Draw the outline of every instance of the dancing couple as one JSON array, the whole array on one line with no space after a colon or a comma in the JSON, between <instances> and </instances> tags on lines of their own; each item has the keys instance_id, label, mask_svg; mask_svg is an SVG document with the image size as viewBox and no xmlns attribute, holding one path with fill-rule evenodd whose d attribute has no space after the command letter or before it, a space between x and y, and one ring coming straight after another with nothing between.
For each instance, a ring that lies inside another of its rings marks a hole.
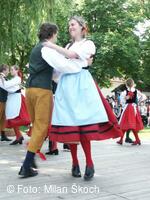
<instances>
[{"instance_id":1,"label":"dancing couple","mask_svg":"<svg viewBox=\"0 0 150 200\"><path fill-rule=\"evenodd\" d=\"M10 75L13 77L9 80L7 80L7 77L9 73L9 67L6 65L2 64L0 67L0 74L1 72L0 79L0 129L2 133L1 140L4 141L9 141L11 140L6 137L4 130L4 128L13 128L16 136L16 139L12 142L9 144L12 145L22 144L24 139L21 132L19 128L21 126L28 126L30 123L30 119L27 110L25 102L25 97L21 94L21 90L22 74L20 71L19 67L17 65L11 66L10 71Z\"/></svg>"},{"instance_id":2,"label":"dancing couple","mask_svg":"<svg viewBox=\"0 0 150 200\"><path fill-rule=\"evenodd\" d=\"M122 133L118 125L117 120L112 111L108 103L103 96L98 86L93 79L89 71L90 66L92 63L92 58L95 54L96 49L94 43L90 40L86 38L87 32L87 27L84 19L78 16L73 16L69 21L69 31L72 41L64 49L56 44L57 34L58 30L56 25L47 23L41 25L38 36L39 36L39 42L32 50L29 62L29 71L30 75L27 81L27 87L26 94L27 106L31 117L32 127L32 132L28 147L27 153L24 162L18 174L22 177L26 177L35 176L39 173L34 169L35 163L35 155L37 151L41 149L43 143L48 131L49 125L51 122L50 141L69 143L72 159L72 177L81 177L81 175L77 153L78 144L80 143L84 151L86 159L86 165L84 177L85 180L90 180L94 175L94 166L91 153L91 140L101 140L120 137ZM58 84L55 96L54 104L52 113L52 78L54 74L54 80L58 80Z\"/></svg>"}]
</instances>

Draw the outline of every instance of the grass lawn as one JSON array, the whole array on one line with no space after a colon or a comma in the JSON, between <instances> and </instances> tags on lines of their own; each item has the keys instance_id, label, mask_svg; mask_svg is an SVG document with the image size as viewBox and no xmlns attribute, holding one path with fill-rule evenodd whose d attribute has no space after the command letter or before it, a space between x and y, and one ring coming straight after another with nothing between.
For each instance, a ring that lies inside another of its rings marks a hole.
<instances>
[{"instance_id":1,"label":"grass lawn","mask_svg":"<svg viewBox=\"0 0 150 200\"><path fill-rule=\"evenodd\" d=\"M22 132L26 132L29 128L26 126L21 126L20 129Z\"/></svg>"},{"instance_id":2,"label":"grass lawn","mask_svg":"<svg viewBox=\"0 0 150 200\"><path fill-rule=\"evenodd\" d=\"M145 129L141 131L140 131L139 135L140 133L140 138L143 139L141 138L146 139L150 139L150 128L145 127Z\"/></svg>"}]
</instances>

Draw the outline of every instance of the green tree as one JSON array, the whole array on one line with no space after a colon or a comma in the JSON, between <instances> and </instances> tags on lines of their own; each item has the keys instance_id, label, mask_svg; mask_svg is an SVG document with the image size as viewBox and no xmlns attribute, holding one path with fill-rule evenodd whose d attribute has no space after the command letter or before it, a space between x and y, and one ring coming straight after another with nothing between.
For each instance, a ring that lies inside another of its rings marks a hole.
<instances>
[{"instance_id":1,"label":"green tree","mask_svg":"<svg viewBox=\"0 0 150 200\"><path fill-rule=\"evenodd\" d=\"M143 89L144 87L148 87L149 89L150 85L150 25L145 32L145 34L144 34L142 39L140 43L141 43L141 67L142 65L141 79L143 82L142 87L143 85ZM144 16L144 20L149 20L150 23L150 1L146 0L144 1L143 2L144 8L143 12Z\"/></svg>"},{"instance_id":2,"label":"green tree","mask_svg":"<svg viewBox=\"0 0 150 200\"><path fill-rule=\"evenodd\" d=\"M5 1L0 1L0 22L1 26L0 33L0 57L1 63L4 62L4 63L13 64L17 63L22 69L22 70L26 69L24 67L27 62L28 62L30 50L37 40L37 31L39 26L43 21L54 20L53 8L55 3L54 0L43 0L45 1L37 0L7 0Z\"/></svg>"},{"instance_id":3,"label":"green tree","mask_svg":"<svg viewBox=\"0 0 150 200\"><path fill-rule=\"evenodd\" d=\"M64 47L69 41L68 24L68 20L71 15L78 14L83 16L88 22L90 38L95 42L97 49L96 58L94 64L91 68L91 71L97 81L102 85L109 85L111 77L123 77L132 76L137 82L142 79L144 83L148 84L149 62L150 55L149 48L149 31L145 32L144 40L141 40L134 32L135 26L140 22L144 22L145 19L150 19L150 4L149 0L71 0L8 0L4 1L0 1L0 23L1 27L0 32L0 62L11 64L18 63L24 72L26 71L25 64L28 62L30 51L37 41L37 33L39 26L42 22L48 21L55 22L59 28L58 43Z\"/></svg>"},{"instance_id":4,"label":"green tree","mask_svg":"<svg viewBox=\"0 0 150 200\"><path fill-rule=\"evenodd\" d=\"M131 76L135 79L138 79L138 76L140 68L140 56L141 50L140 48L139 37L134 34L135 25L141 20L141 15L139 15L141 7L141 5L136 2L124 0L110 0L106 1L102 0L85 0L84 6L82 10L82 14L87 20L92 38L95 43L97 47L97 51L95 63L91 70L93 74L97 80L102 85L107 85L110 79L114 77L120 77Z\"/></svg>"}]
</instances>

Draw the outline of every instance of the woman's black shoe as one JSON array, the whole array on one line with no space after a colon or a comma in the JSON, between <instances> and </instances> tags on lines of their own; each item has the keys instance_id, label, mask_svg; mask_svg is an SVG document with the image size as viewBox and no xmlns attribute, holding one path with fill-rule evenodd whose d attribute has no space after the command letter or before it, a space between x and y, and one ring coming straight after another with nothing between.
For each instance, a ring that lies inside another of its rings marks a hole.
<instances>
[{"instance_id":1,"label":"woman's black shoe","mask_svg":"<svg viewBox=\"0 0 150 200\"><path fill-rule=\"evenodd\" d=\"M15 140L11 143L9 144L12 145L22 144L24 139L25 138L21 137L17 140Z\"/></svg>"},{"instance_id":2,"label":"woman's black shoe","mask_svg":"<svg viewBox=\"0 0 150 200\"><path fill-rule=\"evenodd\" d=\"M44 153L47 155L58 155L59 153L58 149L55 149L55 150Z\"/></svg>"},{"instance_id":3,"label":"woman's black shoe","mask_svg":"<svg viewBox=\"0 0 150 200\"><path fill-rule=\"evenodd\" d=\"M130 138L126 138L125 141L127 143L133 143L133 140Z\"/></svg>"},{"instance_id":4,"label":"woman's black shoe","mask_svg":"<svg viewBox=\"0 0 150 200\"><path fill-rule=\"evenodd\" d=\"M72 169L72 176L75 177L81 177L81 174L80 169L78 164L77 166L73 166Z\"/></svg>"},{"instance_id":5,"label":"woman's black shoe","mask_svg":"<svg viewBox=\"0 0 150 200\"><path fill-rule=\"evenodd\" d=\"M1 141L13 141L7 137L4 131L2 131L1 134Z\"/></svg>"},{"instance_id":6,"label":"woman's black shoe","mask_svg":"<svg viewBox=\"0 0 150 200\"><path fill-rule=\"evenodd\" d=\"M70 150L70 149L69 145L64 143L63 145L63 149L66 150Z\"/></svg>"},{"instance_id":7,"label":"woman's black shoe","mask_svg":"<svg viewBox=\"0 0 150 200\"><path fill-rule=\"evenodd\" d=\"M86 166L86 168L84 176L84 180L91 180L89 179L93 178L95 171L94 172L94 167L95 166L91 167Z\"/></svg>"},{"instance_id":8,"label":"woman's black shoe","mask_svg":"<svg viewBox=\"0 0 150 200\"><path fill-rule=\"evenodd\" d=\"M22 166L18 174L23 178L25 178L32 177L38 175L38 172L34 170L30 167L29 169L26 169Z\"/></svg>"}]
</instances>

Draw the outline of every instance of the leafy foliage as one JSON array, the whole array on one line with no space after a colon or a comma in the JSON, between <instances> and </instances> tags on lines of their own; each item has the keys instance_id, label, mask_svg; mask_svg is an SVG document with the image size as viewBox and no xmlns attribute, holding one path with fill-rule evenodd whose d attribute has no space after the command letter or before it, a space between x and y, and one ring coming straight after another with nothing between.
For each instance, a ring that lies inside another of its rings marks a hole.
<instances>
[{"instance_id":1,"label":"leafy foliage","mask_svg":"<svg viewBox=\"0 0 150 200\"><path fill-rule=\"evenodd\" d=\"M24 67L28 60L31 48L36 43L37 37L37 31L40 24L43 21L51 19L53 15L53 11L51 8L52 3L53 5L53 0L47 0L43 1L37 0L8 0L4 1L0 1L0 19L1 23L0 36L0 57L1 63L4 62L10 64L18 63L23 70L25 69Z\"/></svg>"},{"instance_id":2,"label":"leafy foliage","mask_svg":"<svg viewBox=\"0 0 150 200\"><path fill-rule=\"evenodd\" d=\"M0 33L0 62L11 64L19 64L23 71L26 73L26 69L25 64L28 63L29 56L31 49L37 41L37 31L40 24L46 21L52 21L59 25L58 43L64 47L69 40L68 27L68 20L71 15L78 14L82 15L87 20L89 28L89 37L95 42L97 49L96 59L91 69L91 71L97 81L102 85L108 86L112 77L128 77L130 76L134 78L136 82L142 80L144 86L150 85L149 80L150 69L149 65L150 61L150 31L145 32L144 39L142 40L134 33L135 27L139 22L144 22L145 19L150 19L150 0L71 0L6 0L4 1L0 1L0 22L1 26Z\"/></svg>"},{"instance_id":3,"label":"leafy foliage","mask_svg":"<svg viewBox=\"0 0 150 200\"><path fill-rule=\"evenodd\" d=\"M117 77L121 77L132 76L134 79L138 78L140 62L140 51L141 53L139 37L134 34L135 25L139 22L139 14L138 14L140 7L139 8L136 3L133 10L133 5L125 0L110 0L106 1L102 0L85 0L85 4L84 8L82 12L85 17L89 23L89 27L94 41L97 47L97 52L96 61L94 66L92 72L97 80L102 85L107 85L110 78Z\"/></svg>"}]
</instances>

